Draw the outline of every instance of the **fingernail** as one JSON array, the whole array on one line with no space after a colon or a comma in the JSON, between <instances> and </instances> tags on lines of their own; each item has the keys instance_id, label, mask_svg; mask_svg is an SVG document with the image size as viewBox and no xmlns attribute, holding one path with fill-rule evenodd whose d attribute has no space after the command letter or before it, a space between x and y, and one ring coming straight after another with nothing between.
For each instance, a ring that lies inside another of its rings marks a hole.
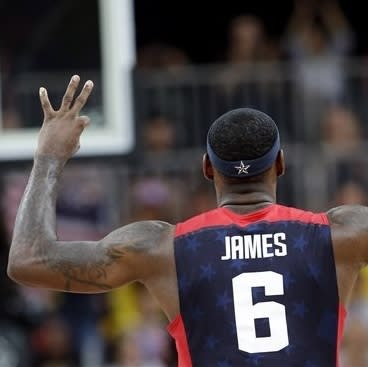
<instances>
[{"instance_id":1,"label":"fingernail","mask_svg":"<svg viewBox=\"0 0 368 367\"><path fill-rule=\"evenodd\" d=\"M44 94L45 96L47 92L45 88L44 87L40 87L39 92L39 94L43 96Z\"/></svg>"},{"instance_id":2,"label":"fingernail","mask_svg":"<svg viewBox=\"0 0 368 367\"><path fill-rule=\"evenodd\" d=\"M80 79L78 75L74 75L72 78L73 81L76 82L80 80L78 79Z\"/></svg>"},{"instance_id":3,"label":"fingernail","mask_svg":"<svg viewBox=\"0 0 368 367\"><path fill-rule=\"evenodd\" d=\"M88 87L93 87L93 82L90 80L88 80L85 85Z\"/></svg>"}]
</instances>

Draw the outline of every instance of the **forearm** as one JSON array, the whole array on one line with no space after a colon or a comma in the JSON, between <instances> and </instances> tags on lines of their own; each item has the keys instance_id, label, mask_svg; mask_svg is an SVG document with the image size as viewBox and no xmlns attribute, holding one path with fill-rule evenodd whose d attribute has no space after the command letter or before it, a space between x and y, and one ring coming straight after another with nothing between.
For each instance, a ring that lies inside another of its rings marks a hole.
<instances>
[{"instance_id":1,"label":"forearm","mask_svg":"<svg viewBox=\"0 0 368 367\"><path fill-rule=\"evenodd\" d=\"M43 263L48 255L51 245L57 239L56 230L56 200L59 180L65 161L45 156L36 156L32 171L20 205L17 214L9 256L8 272L10 276L18 278L26 276L35 269L33 268Z\"/></svg>"}]
</instances>

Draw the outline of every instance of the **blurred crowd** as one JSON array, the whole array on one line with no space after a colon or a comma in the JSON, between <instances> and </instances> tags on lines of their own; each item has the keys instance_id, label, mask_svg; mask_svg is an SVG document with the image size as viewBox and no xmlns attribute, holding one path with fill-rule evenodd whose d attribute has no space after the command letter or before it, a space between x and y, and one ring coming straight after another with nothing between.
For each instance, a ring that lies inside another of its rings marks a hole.
<instances>
[{"instance_id":1,"label":"blurred crowd","mask_svg":"<svg viewBox=\"0 0 368 367\"><path fill-rule=\"evenodd\" d=\"M216 116L228 109L246 105L260 108L274 116L279 125L284 143L304 152L314 152L309 158L302 153L281 184L280 201L291 205L302 203L306 208L321 210L343 204L368 204L367 143L366 104L363 98L368 86L364 72L356 75L345 67L355 52L355 30L346 18L338 2L334 0L298 0L282 35L276 37L268 32L262 20L253 14L242 14L233 18L229 24L227 49L213 65L194 65L183 49L163 43L148 44L138 49L136 69L136 90L137 148L127 159L115 163L101 162L85 164L70 162L63 178L57 206L59 239L98 240L116 227L135 220L160 219L174 223L216 206L212 185L202 178L200 166L207 128ZM0 276L0 367L173 367L177 365L175 348L165 329L167 322L154 299L137 283L106 294L92 295L65 294L19 286ZM342 367L368 367L368 270L363 270L359 278L349 311L342 348ZM8 246L18 205L25 186L30 166L20 169L4 170L1 181L0 260L1 268L6 269ZM22 113L10 92L3 106L3 126L10 129L24 126ZM301 166L308 172L304 185L316 188L317 195L305 198L299 184ZM360 54L360 70L365 61Z\"/></svg>"}]
</instances>

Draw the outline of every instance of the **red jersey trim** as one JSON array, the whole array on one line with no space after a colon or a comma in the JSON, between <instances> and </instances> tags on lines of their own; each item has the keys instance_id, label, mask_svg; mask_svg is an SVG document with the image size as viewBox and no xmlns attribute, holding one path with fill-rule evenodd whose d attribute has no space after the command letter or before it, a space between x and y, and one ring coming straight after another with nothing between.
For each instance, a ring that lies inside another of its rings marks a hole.
<instances>
[{"instance_id":1,"label":"red jersey trim","mask_svg":"<svg viewBox=\"0 0 368 367\"><path fill-rule=\"evenodd\" d=\"M182 318L179 313L175 318L167 327L168 332L175 341L178 358L178 367L192 367L192 364L188 344L184 324ZM345 321L347 313L345 307L341 304L339 305L338 320L337 347L336 354L336 367L339 367L339 354L344 328Z\"/></svg>"},{"instance_id":2,"label":"red jersey trim","mask_svg":"<svg viewBox=\"0 0 368 367\"><path fill-rule=\"evenodd\" d=\"M224 226L234 224L245 226L259 221L274 222L290 220L306 223L329 225L327 215L324 213L315 213L276 204L273 204L259 210L246 214L237 214L225 208L218 208L193 217L184 222L176 224L175 237L176 237L205 228L217 226Z\"/></svg>"},{"instance_id":3,"label":"red jersey trim","mask_svg":"<svg viewBox=\"0 0 368 367\"><path fill-rule=\"evenodd\" d=\"M339 353L342 340L343 337L345 320L347 315L347 312L345 308L341 303L339 307L338 323L338 327L337 344L337 349L336 353L337 355L336 360L337 362L336 367L339 367Z\"/></svg>"},{"instance_id":4,"label":"red jersey trim","mask_svg":"<svg viewBox=\"0 0 368 367\"><path fill-rule=\"evenodd\" d=\"M178 367L192 367L192 364L188 344L185 330L184 323L180 314L178 314L175 318L167 327L168 332L175 341L178 358Z\"/></svg>"}]
</instances>

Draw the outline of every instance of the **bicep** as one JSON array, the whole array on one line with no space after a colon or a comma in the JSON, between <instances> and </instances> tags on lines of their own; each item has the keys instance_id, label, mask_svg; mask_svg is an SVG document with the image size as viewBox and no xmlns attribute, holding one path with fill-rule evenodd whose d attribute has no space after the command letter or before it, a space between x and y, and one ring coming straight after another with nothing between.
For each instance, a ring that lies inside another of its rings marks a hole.
<instances>
[{"instance_id":1,"label":"bicep","mask_svg":"<svg viewBox=\"0 0 368 367\"><path fill-rule=\"evenodd\" d=\"M136 222L118 229L108 235L100 241L79 241L70 242L56 241L50 244L45 244L45 249L37 261L39 265L36 269L34 285L62 291L88 293L104 292L142 278L152 269L155 257L160 251L160 241L167 241L167 228L154 222ZM32 273L28 275L32 278Z\"/></svg>"}]
</instances>

